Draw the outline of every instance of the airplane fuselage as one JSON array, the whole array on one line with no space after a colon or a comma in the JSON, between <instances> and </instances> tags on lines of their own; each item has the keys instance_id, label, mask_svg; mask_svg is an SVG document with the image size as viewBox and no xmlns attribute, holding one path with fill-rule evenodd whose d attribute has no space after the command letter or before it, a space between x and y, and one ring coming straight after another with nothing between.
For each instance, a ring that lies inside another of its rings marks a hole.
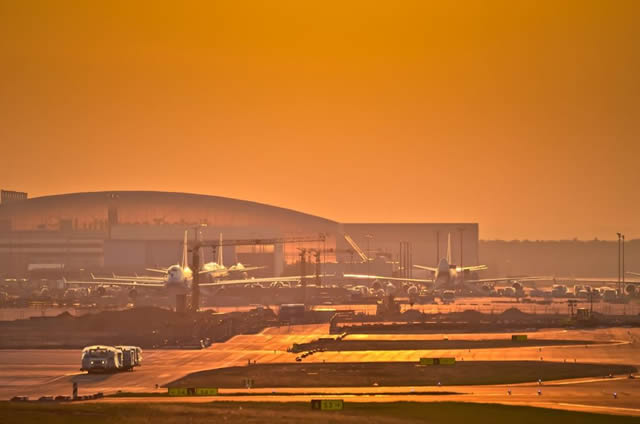
<instances>
[{"instance_id":1,"label":"airplane fuselage","mask_svg":"<svg viewBox=\"0 0 640 424\"><path fill-rule=\"evenodd\" d=\"M446 259L443 258L439 263L434 276L435 288L439 289L446 288L454 288L461 283L460 275L457 270L455 266L451 266Z\"/></svg>"},{"instance_id":2,"label":"airplane fuselage","mask_svg":"<svg viewBox=\"0 0 640 424\"><path fill-rule=\"evenodd\" d=\"M193 278L193 274L191 270L187 267L183 268L179 265L173 265L168 268L166 276L166 281L165 283L167 287L174 286L189 286Z\"/></svg>"}]
</instances>

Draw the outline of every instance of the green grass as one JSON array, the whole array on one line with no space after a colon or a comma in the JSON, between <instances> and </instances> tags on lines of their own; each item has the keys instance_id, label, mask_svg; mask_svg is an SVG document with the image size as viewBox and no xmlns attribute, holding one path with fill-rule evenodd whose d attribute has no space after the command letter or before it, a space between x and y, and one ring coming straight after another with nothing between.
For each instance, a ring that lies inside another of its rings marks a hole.
<instances>
[{"instance_id":1,"label":"green grass","mask_svg":"<svg viewBox=\"0 0 640 424\"><path fill-rule=\"evenodd\" d=\"M156 397L169 397L168 392L119 392L112 394L107 395L104 397L111 398L133 398Z\"/></svg>"},{"instance_id":2,"label":"green grass","mask_svg":"<svg viewBox=\"0 0 640 424\"><path fill-rule=\"evenodd\" d=\"M407 423L459 424L480 423L503 424L564 424L576 422L582 424L606 423L612 424L639 423L639 418L565 411L528 407L448 402L426 403L403 402L385 403L346 403L344 411L335 412L311 411L308 403L252 403L220 402L197 404L164 403L160 404L138 403L111 403L55 404L24 404L1 402L0 407L0 421L4 424L74 424L79 423L104 424L108 423L129 424L193 424L218 422L233 423L313 423L320 422L343 423Z\"/></svg>"},{"instance_id":3,"label":"green grass","mask_svg":"<svg viewBox=\"0 0 640 424\"><path fill-rule=\"evenodd\" d=\"M349 351L380 350L384 351L397 350L419 350L484 349L533 347L595 344L595 341L576 340L530 339L523 341L514 341L509 338L502 339L472 340L345 340L323 341L317 340L312 342L292 345L292 352L296 353L308 351L318 348L322 348L329 351Z\"/></svg>"},{"instance_id":4,"label":"green grass","mask_svg":"<svg viewBox=\"0 0 640 424\"><path fill-rule=\"evenodd\" d=\"M242 388L244 379L253 379L255 388L318 387L417 386L434 386L440 383L445 386L503 384L554 380L587 377L603 377L609 374L628 374L636 371L635 367L616 364L594 364L539 361L460 361L453 365L419 366L417 362L365 362L349 363L345 362L327 363L314 362L288 363L272 363L222 368L191 373L167 385L171 387L197 387Z\"/></svg>"},{"instance_id":5,"label":"green grass","mask_svg":"<svg viewBox=\"0 0 640 424\"><path fill-rule=\"evenodd\" d=\"M221 391L218 396L233 397L272 396L298 396L302 395L309 396L326 396L326 392L315 391L311 390L302 392L287 392L286 389L270 392L272 393L258 392L234 391L234 389L229 389L226 391ZM107 398L143 398L158 397L163 398L172 397L176 402L180 402L184 398L212 397L214 395L190 396L177 396L173 397L165 392L119 392L104 396ZM394 391L392 392L376 391L374 395L402 395L425 396L443 396L459 394L463 394L465 392L443 391L417 391L416 390L403 392ZM345 392L332 392L332 395L339 396L371 396L372 393L365 392L361 393Z\"/></svg>"}]
</instances>

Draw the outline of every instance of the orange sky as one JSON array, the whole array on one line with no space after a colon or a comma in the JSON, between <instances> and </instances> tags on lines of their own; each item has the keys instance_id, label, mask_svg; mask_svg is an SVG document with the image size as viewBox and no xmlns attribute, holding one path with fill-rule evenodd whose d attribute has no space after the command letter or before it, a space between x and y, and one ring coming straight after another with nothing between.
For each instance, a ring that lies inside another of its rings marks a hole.
<instances>
[{"instance_id":1,"label":"orange sky","mask_svg":"<svg viewBox=\"0 0 640 424\"><path fill-rule=\"evenodd\" d=\"M109 2L102 8L89 1L0 2L0 138L2 145L0 187L28 191L31 196L67 192L118 189L142 189L192 192L242 198L291 208L346 222L360 221L394 222L479 221L482 238L614 238L616 230L640 238L640 30L640 3L636 1L475 1L459 2L395 1L273 1L184 2Z\"/></svg>"}]
</instances>

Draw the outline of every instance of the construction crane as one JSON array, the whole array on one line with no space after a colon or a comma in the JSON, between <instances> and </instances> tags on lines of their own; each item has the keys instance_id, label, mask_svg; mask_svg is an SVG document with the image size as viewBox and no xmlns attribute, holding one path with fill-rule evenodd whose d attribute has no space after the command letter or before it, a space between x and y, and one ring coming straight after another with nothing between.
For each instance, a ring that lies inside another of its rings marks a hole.
<instances>
[{"instance_id":1,"label":"construction crane","mask_svg":"<svg viewBox=\"0 0 640 424\"><path fill-rule=\"evenodd\" d=\"M200 249L204 247L210 247L214 249L214 257L215 255L215 249L225 246L245 246L268 245L272 245L290 243L301 243L324 242L326 238L324 234L319 234L316 238L315 236L307 237L291 237L281 238L259 239L249 239L205 241L196 240L192 245L191 251L192 255L192 266L194 270L192 284L192 309L196 312L199 308L199 297L200 293L199 280L199 272L196 271L200 268ZM302 279L304 283L304 276Z\"/></svg>"},{"instance_id":2,"label":"construction crane","mask_svg":"<svg viewBox=\"0 0 640 424\"><path fill-rule=\"evenodd\" d=\"M344 238L347 242L353 249L357 253L361 260L361 263L365 263L370 262L374 260L374 258L368 257L366 253L371 254L371 249L367 248L367 253L364 252L358 245L349 235L345 233ZM384 257L391 261L392 258L392 254L384 251L378 248L374 250L376 257Z\"/></svg>"},{"instance_id":3,"label":"construction crane","mask_svg":"<svg viewBox=\"0 0 640 424\"><path fill-rule=\"evenodd\" d=\"M363 263L370 261L370 260L364 252L355 242L349 235L345 233L344 236L345 239L348 243L360 257Z\"/></svg>"}]
</instances>

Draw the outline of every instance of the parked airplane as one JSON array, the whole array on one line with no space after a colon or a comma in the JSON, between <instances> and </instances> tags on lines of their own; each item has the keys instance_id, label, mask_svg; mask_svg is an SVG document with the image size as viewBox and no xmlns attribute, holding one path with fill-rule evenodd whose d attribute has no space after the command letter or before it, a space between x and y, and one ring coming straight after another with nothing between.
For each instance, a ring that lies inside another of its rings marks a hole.
<instances>
[{"instance_id":1,"label":"parked airplane","mask_svg":"<svg viewBox=\"0 0 640 424\"><path fill-rule=\"evenodd\" d=\"M445 288L456 288L462 283L463 277L465 272L471 272L484 270L488 269L486 265L480 265L461 267L452 264L451 241L451 235L449 232L448 237L447 251L446 258L441 259L437 267L431 267L420 265L414 265L415 268L429 271L433 273L435 286L436 289ZM493 282L497 279L493 279L489 280L470 280L466 282L472 283L470 281L481 282Z\"/></svg>"},{"instance_id":2,"label":"parked airplane","mask_svg":"<svg viewBox=\"0 0 640 424\"><path fill-rule=\"evenodd\" d=\"M559 282L565 282L569 284L576 284L580 283L593 285L598 284L606 285L599 288L602 289L613 290L610 285L624 284L623 293L630 295L636 295L640 290L640 277L640 273L628 272L626 273L632 275L637 278L625 279L624 282L616 278L606 277L557 277L559 276L540 278L540 280L553 281L554 283ZM609 287L605 286L609 284Z\"/></svg>"},{"instance_id":3,"label":"parked airplane","mask_svg":"<svg viewBox=\"0 0 640 424\"><path fill-rule=\"evenodd\" d=\"M480 294L484 294L479 289L479 285L485 284L489 284L501 281L528 281L536 280L540 277L508 277L481 279L471 279L463 278L465 273L484 270L488 269L486 265L479 265L460 267L452 264L451 243L451 237L449 233L448 239L447 254L446 258L442 258L437 267L431 267L420 265L414 265L415 268L429 271L433 273L433 279L424 279L393 277L351 274L345 274L344 277L351 278L374 280L399 281L413 283L431 283L433 290L446 290L465 289Z\"/></svg>"},{"instance_id":4,"label":"parked airplane","mask_svg":"<svg viewBox=\"0 0 640 424\"><path fill-rule=\"evenodd\" d=\"M492 288L491 284L504 281L510 282L514 282L514 286L519 284L524 281L536 281L544 277L528 276L510 277L488 278L483 279L465 278L465 274L488 269L487 265L457 266L452 264L451 243L451 233L448 234L447 254L446 258L442 258L437 267L431 267L420 265L414 265L415 268L429 271L433 273L434 279L434 288L451 290L460 289L466 289L472 292L477 292L479 287L485 291ZM484 287L481 285L489 285Z\"/></svg>"},{"instance_id":5,"label":"parked airplane","mask_svg":"<svg viewBox=\"0 0 640 424\"><path fill-rule=\"evenodd\" d=\"M184 236L182 256L181 262L164 269L147 269L148 271L162 273L163 277L145 276L123 276L103 277L96 277L92 274L92 282L68 282L74 284L103 284L125 286L167 288L183 288L190 284L193 278L193 273L188 265L187 236L187 231L185 231Z\"/></svg>"},{"instance_id":6,"label":"parked airplane","mask_svg":"<svg viewBox=\"0 0 640 424\"><path fill-rule=\"evenodd\" d=\"M181 262L164 269L148 269L149 271L165 273L162 277L148 276L127 276L97 277L92 274L92 281L66 281L70 284L81 284L126 286L139 288L189 289L193 281L193 271L188 267L187 232L185 232ZM279 282L295 282L316 277L315 275L301 276L273 277L251 278L226 280L219 277L229 275L230 272L257 269L256 267L245 267L240 263L226 269L222 263L222 256L221 249L219 249L218 262L211 262L202 266L208 268L199 270L199 274L208 274L214 277L212 281L198 283L200 287L208 287Z\"/></svg>"},{"instance_id":7,"label":"parked airplane","mask_svg":"<svg viewBox=\"0 0 640 424\"><path fill-rule=\"evenodd\" d=\"M198 273L202 275L208 275L212 281L213 280L221 277L225 277L232 273L236 273L238 272L242 273L264 268L265 267L248 267L238 262L238 263L227 268L223 263L223 251L222 244L223 240L222 233L219 234L219 246L217 252L217 261L213 262L208 262L202 265L202 269Z\"/></svg>"}]
</instances>

